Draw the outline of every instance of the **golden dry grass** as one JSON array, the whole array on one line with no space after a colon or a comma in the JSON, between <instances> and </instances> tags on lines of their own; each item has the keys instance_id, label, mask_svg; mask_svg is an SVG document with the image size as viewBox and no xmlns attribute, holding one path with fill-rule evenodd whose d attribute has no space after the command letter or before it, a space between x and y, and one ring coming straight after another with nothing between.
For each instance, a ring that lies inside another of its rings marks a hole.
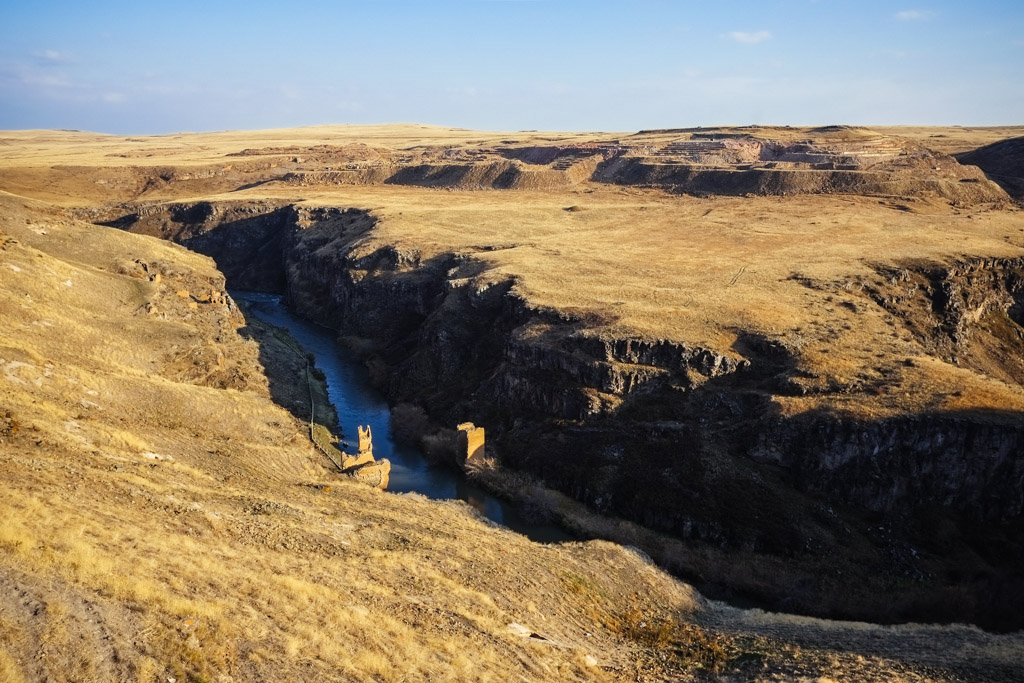
<instances>
[{"instance_id":1,"label":"golden dry grass","mask_svg":"<svg viewBox=\"0 0 1024 683\"><path fill-rule=\"evenodd\" d=\"M1021 257L1024 253L1021 211L1003 206L957 209L940 202L902 202L864 197L696 198L642 190L593 187L570 194L555 192L442 192L418 188L361 187L344 190L312 190L304 193L307 204L371 208L379 223L352 253L356 258L390 244L426 259L441 253L464 253L487 267L473 282L477 287L513 278L516 292L533 305L574 315L587 321L587 335L674 340L740 358L739 335L752 333L777 342L795 354L802 369L814 376L808 388L849 387L852 391L831 391L829 408L881 417L910 410L1024 409L1024 394L1017 387L929 357L919 341L864 293L864 284L880 279L876 269L923 262L949 264L963 257ZM791 414L823 407L819 397L779 400L781 410ZM260 189L231 194L232 200L251 196L289 198L289 189ZM889 375L882 397L858 390ZM913 358L893 382L890 364Z\"/></svg>"},{"instance_id":2,"label":"golden dry grass","mask_svg":"<svg viewBox=\"0 0 1024 683\"><path fill-rule=\"evenodd\" d=\"M389 125L333 125L254 131L229 131L214 133L185 133L157 136L121 136L68 131L33 130L19 131L0 131L0 138L9 144L0 146L0 162L6 167L31 167L42 164L78 165L91 167L136 165L147 166L168 164L196 165L225 161L224 156L248 149L326 145L340 146L356 144L397 149L439 145L489 146L509 140L525 144L545 144L569 142L588 142L613 138L617 134L599 133L518 132L488 132L415 124Z\"/></svg>"},{"instance_id":3,"label":"golden dry grass","mask_svg":"<svg viewBox=\"0 0 1024 683\"><path fill-rule=\"evenodd\" d=\"M467 254L488 267L477 279L481 285L512 277L527 302L587 319L590 335L670 339L740 357L739 334L756 334L777 342L796 356L808 394L828 393L828 409L880 417L909 410L1018 409L1024 406L1024 394L1000 380L930 358L918 339L866 296L863 286L878 278L877 269L924 262L949 263L964 257L1016 257L1024 254L1021 212L1004 205L956 208L941 200L840 196L694 198L655 191L590 184L562 191L456 192L397 186L299 186L271 184L206 197L215 200L273 199L369 209L380 220L355 255L393 244L426 258L446 251ZM403 126L339 126L133 138L39 131L5 133L13 143L0 149L0 167L8 169L3 182L20 191L78 206L126 196L100 175L147 165L228 167L250 158L225 156L246 149L365 145L393 152L427 146L475 149L512 141L520 145L578 143L625 138L620 134L486 133L439 127ZM1020 134L1021 128L894 127L820 132L804 128L743 128L736 131L779 139L872 139L891 134L953 152ZM49 188L36 175L54 164L80 167L79 171ZM822 408L820 397L778 400L780 412L791 414ZM659 145L680 137L678 132L653 132L630 137L631 141ZM170 199L202 186L172 184L146 196ZM264 163L283 163L284 155L270 154Z\"/></svg>"},{"instance_id":4,"label":"golden dry grass","mask_svg":"<svg viewBox=\"0 0 1024 683\"><path fill-rule=\"evenodd\" d=\"M0 680L494 680L700 680L716 665L747 679L945 680L982 675L1012 681L1020 671L1021 636L992 636L969 628L863 627L740 611L708 602L628 549L602 542L544 547L482 521L464 504L392 495L331 478L296 418L271 402L255 343L238 336L238 313L214 304L191 308L175 292L224 286L210 261L169 244L74 222L47 203L0 195L0 402L11 418L0 447ZM259 188L231 194L232 199L270 196L371 209L381 220L360 250L391 243L431 253L465 251L487 265L480 282L515 277L517 289L533 303L595 316L593 333L675 338L731 353L738 326L803 345L803 361L839 378L858 372L879 349L893 356L918 354L906 335L893 336L879 312L858 315L788 277L794 273L826 283L867 275L873 259L950 258L962 254L1017 255L1016 214L982 210L974 214L923 202L903 212L867 199L697 199L631 189L585 187L578 193L451 193L409 188L357 187L329 189ZM198 164L258 145L359 141L394 146L511 138L443 129L401 127L168 136L137 141L61 133L6 133L0 164L16 190L69 205L96 202L94 178L82 171L75 186L39 187L37 169L54 164ZM1018 407L1020 394L959 369L918 363L902 382L908 392L959 381L970 399ZM831 360L814 353L834 333L843 359ZM687 659L662 657L672 647L699 649ZM157 283L133 265L138 258L163 275ZM112 157L151 147L155 156Z\"/></svg>"},{"instance_id":5,"label":"golden dry grass","mask_svg":"<svg viewBox=\"0 0 1024 683\"><path fill-rule=\"evenodd\" d=\"M884 134L908 138L919 142L934 150L949 154L958 154L1010 138L1024 136L1024 126L965 127L961 126L929 126L925 127L905 126L879 126L871 129Z\"/></svg>"},{"instance_id":6,"label":"golden dry grass","mask_svg":"<svg viewBox=\"0 0 1024 683\"><path fill-rule=\"evenodd\" d=\"M55 220L46 222L45 235L33 231L39 207L5 198L5 238L0 283L6 294L0 307L3 405L7 414L2 447L4 477L0 508L0 618L5 621L2 670L8 680L186 679L467 680L613 679L634 668L633 646L610 633L584 638L573 601L562 593L555 567L572 567L614 590L615 581L652 591L652 608L669 614L694 610L694 593L611 545L545 548L479 521L467 506L385 494L345 481L332 481L329 489L302 486L331 476L305 438L302 423L270 402L252 343L224 330L242 322L224 307L172 308L180 281L219 278L209 261L157 241ZM215 336L250 381L239 390L191 383L164 354L176 343L212 343ZM106 266L128 256L152 258L170 249L164 280L147 295L169 318L162 319L119 297L139 286L131 275L108 276ZM551 641L543 646L508 629L511 623L528 624ZM99 324L120 324L125 336L92 337ZM77 293L66 298L58 288L70 276ZM527 592L538 602L531 609L524 605ZM606 576L608 558L620 565Z\"/></svg>"},{"instance_id":7,"label":"golden dry grass","mask_svg":"<svg viewBox=\"0 0 1024 683\"><path fill-rule=\"evenodd\" d=\"M0 159L5 167L29 167L46 164L94 166L185 164L195 165L224 160L224 156L248 149L297 147L320 145L362 145L395 149L450 145L465 148L484 147L506 142L521 145L541 145L609 141L629 138L655 142L666 142L678 138L678 133L653 131L642 134L626 132L482 131L417 124L391 124L387 125L328 125L297 128L174 134L155 136L122 136L72 131L36 130L0 131L0 139L9 144L0 145ZM970 150L1001 140L1024 135L1024 126L983 127L939 126L876 126L852 129L866 139L881 135L911 139L942 152L952 154ZM686 128L695 133L740 132L783 140L797 140L823 135L802 127ZM841 131L833 137L847 139L851 133Z\"/></svg>"}]
</instances>

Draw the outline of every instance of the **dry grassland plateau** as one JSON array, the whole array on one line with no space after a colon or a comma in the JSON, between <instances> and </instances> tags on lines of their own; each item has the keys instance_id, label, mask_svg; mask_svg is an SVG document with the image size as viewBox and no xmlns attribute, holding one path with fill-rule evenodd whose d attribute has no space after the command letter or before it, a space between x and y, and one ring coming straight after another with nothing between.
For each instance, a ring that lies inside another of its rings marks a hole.
<instances>
[{"instance_id":1,"label":"dry grassland plateau","mask_svg":"<svg viewBox=\"0 0 1024 683\"><path fill-rule=\"evenodd\" d=\"M784 681L1015 681L1024 678L1024 242L1019 128L717 128L608 133L480 132L412 124L124 137L69 131L0 131L0 683L39 681ZM401 412L428 416L417 437L444 452L451 426L469 419L487 428L489 458L470 473L533 515L571 529L581 541L543 545L486 521L465 503L382 492L339 475L309 440L302 368L280 334L249 318L226 293L229 287L281 293L295 312L335 328Z\"/></svg>"}]
</instances>

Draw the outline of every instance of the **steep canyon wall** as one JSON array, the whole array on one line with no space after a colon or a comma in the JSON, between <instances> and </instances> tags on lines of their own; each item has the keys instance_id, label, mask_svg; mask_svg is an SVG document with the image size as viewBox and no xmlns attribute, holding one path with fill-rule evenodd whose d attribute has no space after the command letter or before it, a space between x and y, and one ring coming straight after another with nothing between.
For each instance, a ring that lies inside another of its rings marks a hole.
<instances>
[{"instance_id":1,"label":"steep canyon wall","mask_svg":"<svg viewBox=\"0 0 1024 683\"><path fill-rule=\"evenodd\" d=\"M939 508L972 524L1019 524L1024 506L1024 419L995 411L914 413L875 420L824 410L796 415L782 415L773 397L794 394L792 351L769 339L746 334L730 354L666 339L606 338L594 333L588 320L533 305L511 279L493 278L471 251L423 257L417 250L377 244L372 238L376 219L369 211L279 204L201 202L143 207L107 221L122 228L172 239L214 257L233 287L283 292L297 312L365 341L374 375L393 400L420 403L440 423L453 424L469 419L483 425L505 464L529 471L602 512L619 515L680 537L745 551L791 558L842 542L841 523L822 511L834 504L899 517L908 510ZM941 354L956 354L983 370L1021 381L1013 367L993 368L991 358L977 351L987 338L1010 333L982 322L993 314L1020 321L1024 262L980 260L945 269L921 265L885 271L863 287L865 298L905 319Z\"/></svg>"}]
</instances>

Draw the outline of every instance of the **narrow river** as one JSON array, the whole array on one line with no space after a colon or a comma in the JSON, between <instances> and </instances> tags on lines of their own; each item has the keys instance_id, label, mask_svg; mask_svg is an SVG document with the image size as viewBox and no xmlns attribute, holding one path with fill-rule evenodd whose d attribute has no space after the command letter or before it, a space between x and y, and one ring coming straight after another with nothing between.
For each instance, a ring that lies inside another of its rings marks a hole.
<instances>
[{"instance_id":1,"label":"narrow river","mask_svg":"<svg viewBox=\"0 0 1024 683\"><path fill-rule=\"evenodd\" d=\"M277 295L234 291L230 294L235 300L244 302L249 313L268 323L285 329L300 343L304 350L316 355L316 366L326 374L328 395L337 412L341 430L347 439L354 438L357 425L369 425L372 429L374 457L389 459L392 466L388 490L395 493L416 492L433 499L459 499L465 501L489 519L539 542L549 543L573 540L571 536L556 526L533 523L523 518L514 507L474 485L458 469L430 464L417 447L395 441L390 428L390 409L382 394L372 386L365 366L336 343L334 331L301 319L287 310Z\"/></svg>"}]
</instances>

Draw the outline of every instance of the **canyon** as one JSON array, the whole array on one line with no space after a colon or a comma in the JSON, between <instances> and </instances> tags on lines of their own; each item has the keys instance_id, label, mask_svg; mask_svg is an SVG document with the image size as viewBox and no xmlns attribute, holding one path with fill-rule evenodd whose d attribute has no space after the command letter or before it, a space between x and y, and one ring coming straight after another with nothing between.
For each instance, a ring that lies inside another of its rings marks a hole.
<instances>
[{"instance_id":1,"label":"canyon","mask_svg":"<svg viewBox=\"0 0 1024 683\"><path fill-rule=\"evenodd\" d=\"M1024 129L984 130L755 127L642 131L631 135L478 132L418 126L342 127L132 138L53 131L3 133L0 149L0 189L7 193L6 222L28 215L130 239L159 238L213 258L217 269L201 286L278 293L297 314L338 331L339 342L361 356L391 402L422 407L430 421L421 438L441 438L459 422L485 427L490 464L474 475L539 519L559 522L584 538L604 538L634 547L713 598L817 617L882 622L970 622L988 629L1018 631L1024 597L1024 219L1013 182L1018 155L1003 151ZM192 368L216 367L224 391L258 381L253 366L211 346ZM181 317L179 302L152 299L138 305Z\"/></svg>"}]
</instances>

